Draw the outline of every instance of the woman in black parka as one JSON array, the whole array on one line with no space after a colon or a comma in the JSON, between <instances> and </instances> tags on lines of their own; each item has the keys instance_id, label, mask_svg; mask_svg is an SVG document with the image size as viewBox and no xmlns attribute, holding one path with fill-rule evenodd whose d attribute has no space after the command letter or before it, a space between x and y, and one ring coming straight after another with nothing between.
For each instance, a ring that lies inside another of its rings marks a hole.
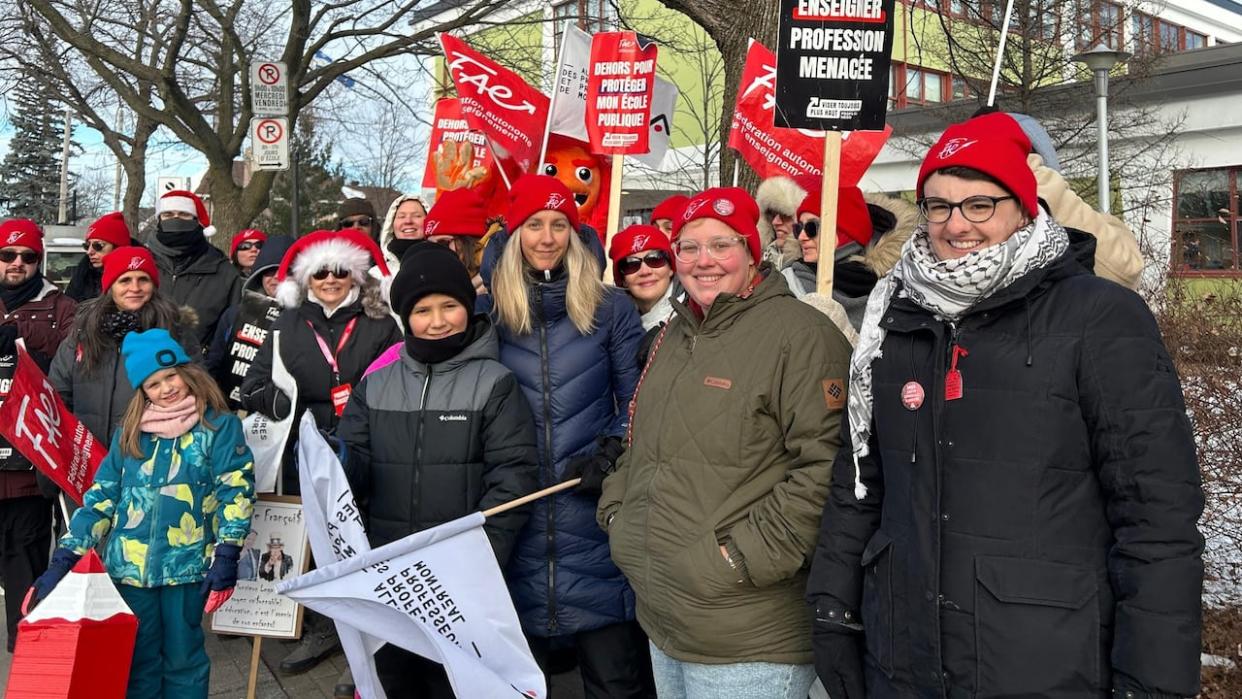
<instances>
[{"instance_id":1,"label":"woman in black parka","mask_svg":"<svg viewBox=\"0 0 1242 699\"><path fill-rule=\"evenodd\" d=\"M848 399L850 424L835 466L807 594L815 607L814 644L817 669L832 697L986 697L1191 696L1198 693L1203 539L1195 526L1203 504L1194 444L1177 376L1150 312L1136 293L1093 275L1079 261L1093 259L1093 239L1063 230L1037 202L1035 181L1024 161L1031 145L1011 116L991 114L949 127L924 161L918 180L919 205L927 222L916 230L894 270L872 292L853 359Z\"/></svg>"}]
</instances>

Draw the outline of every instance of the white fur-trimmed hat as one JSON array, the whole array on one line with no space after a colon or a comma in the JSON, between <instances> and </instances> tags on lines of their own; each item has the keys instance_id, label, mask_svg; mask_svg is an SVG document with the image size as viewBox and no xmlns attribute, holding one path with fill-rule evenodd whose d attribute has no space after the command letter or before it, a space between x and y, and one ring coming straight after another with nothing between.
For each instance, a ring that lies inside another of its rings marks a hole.
<instances>
[{"instance_id":1,"label":"white fur-trimmed hat","mask_svg":"<svg viewBox=\"0 0 1242 699\"><path fill-rule=\"evenodd\" d=\"M204 235L209 237L216 232L215 227L211 225L210 218L206 208L200 197L194 193L187 190L172 190L162 195L157 201L157 214L169 211L184 212L195 216L204 229Z\"/></svg>"},{"instance_id":2,"label":"white fur-trimmed hat","mask_svg":"<svg viewBox=\"0 0 1242 699\"><path fill-rule=\"evenodd\" d=\"M368 278L368 271L374 263L386 279L390 274L377 243L361 231L348 229L340 231L319 230L297 239L285 254L277 271L278 286L274 297L284 308L296 308L303 302L310 277L317 271L327 268L348 270L355 283L362 286Z\"/></svg>"}]
</instances>

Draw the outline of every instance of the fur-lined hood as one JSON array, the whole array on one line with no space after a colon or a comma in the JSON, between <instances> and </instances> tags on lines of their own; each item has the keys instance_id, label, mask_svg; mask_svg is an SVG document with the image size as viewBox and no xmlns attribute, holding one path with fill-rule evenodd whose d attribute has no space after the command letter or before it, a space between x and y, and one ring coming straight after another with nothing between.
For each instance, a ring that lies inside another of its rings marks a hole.
<instances>
[{"instance_id":1,"label":"fur-lined hood","mask_svg":"<svg viewBox=\"0 0 1242 699\"><path fill-rule=\"evenodd\" d=\"M808 192L792 179L784 176L766 178L757 189L756 200L761 214L758 226L761 246L765 252L765 256L776 264L779 270L784 264L800 257L800 248L795 239L791 237L786 239L785 243L779 251L775 247L775 231L767 214L771 210L793 218Z\"/></svg>"},{"instance_id":2,"label":"fur-lined hood","mask_svg":"<svg viewBox=\"0 0 1242 699\"><path fill-rule=\"evenodd\" d=\"M893 222L891 227L883 230L876 229L870 242L862 258L862 262L879 277L889 272L900 258L902 249L919 223L918 208L906 200L878 193L865 193L864 197L872 214L873 223L877 223L880 217L874 209L879 209L891 216Z\"/></svg>"}]
</instances>

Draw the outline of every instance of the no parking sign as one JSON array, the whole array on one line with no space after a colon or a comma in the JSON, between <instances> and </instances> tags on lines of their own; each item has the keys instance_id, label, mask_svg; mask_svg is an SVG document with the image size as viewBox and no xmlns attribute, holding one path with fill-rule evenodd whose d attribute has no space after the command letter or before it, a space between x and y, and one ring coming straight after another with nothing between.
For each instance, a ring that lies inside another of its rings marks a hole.
<instances>
[{"instance_id":1,"label":"no parking sign","mask_svg":"<svg viewBox=\"0 0 1242 699\"><path fill-rule=\"evenodd\" d=\"M251 120L250 132L252 143L252 157L257 170L285 170L289 168L288 118L283 117L256 117Z\"/></svg>"}]
</instances>

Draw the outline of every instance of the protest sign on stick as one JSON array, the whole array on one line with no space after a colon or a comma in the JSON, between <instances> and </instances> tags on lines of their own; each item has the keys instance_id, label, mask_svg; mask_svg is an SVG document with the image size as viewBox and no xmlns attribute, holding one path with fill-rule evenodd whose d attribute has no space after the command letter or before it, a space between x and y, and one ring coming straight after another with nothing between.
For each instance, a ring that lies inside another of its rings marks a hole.
<instances>
[{"instance_id":1,"label":"protest sign on stick","mask_svg":"<svg viewBox=\"0 0 1242 699\"><path fill-rule=\"evenodd\" d=\"M106 448L67 408L56 391L25 349L24 342L19 340L17 363L8 395L0 409L0 435L80 505L85 491L92 485L95 473L106 454Z\"/></svg>"},{"instance_id":2,"label":"protest sign on stick","mask_svg":"<svg viewBox=\"0 0 1242 699\"><path fill-rule=\"evenodd\" d=\"M243 292L238 314L234 324L234 332L228 347L226 358L228 371L221 384L221 388L225 395L231 408L236 409L240 407L240 387L261 346L265 340L276 318L283 309L274 299L263 294L247 290Z\"/></svg>"},{"instance_id":3,"label":"protest sign on stick","mask_svg":"<svg viewBox=\"0 0 1242 699\"><path fill-rule=\"evenodd\" d=\"M819 254L821 260L833 260L836 245L837 191L842 184L840 176L842 131L884 130L893 37L893 13L895 0L781 0L775 80L774 127L825 130L822 173ZM817 268L817 292L831 295L833 264L820 264Z\"/></svg>"}]
</instances>

